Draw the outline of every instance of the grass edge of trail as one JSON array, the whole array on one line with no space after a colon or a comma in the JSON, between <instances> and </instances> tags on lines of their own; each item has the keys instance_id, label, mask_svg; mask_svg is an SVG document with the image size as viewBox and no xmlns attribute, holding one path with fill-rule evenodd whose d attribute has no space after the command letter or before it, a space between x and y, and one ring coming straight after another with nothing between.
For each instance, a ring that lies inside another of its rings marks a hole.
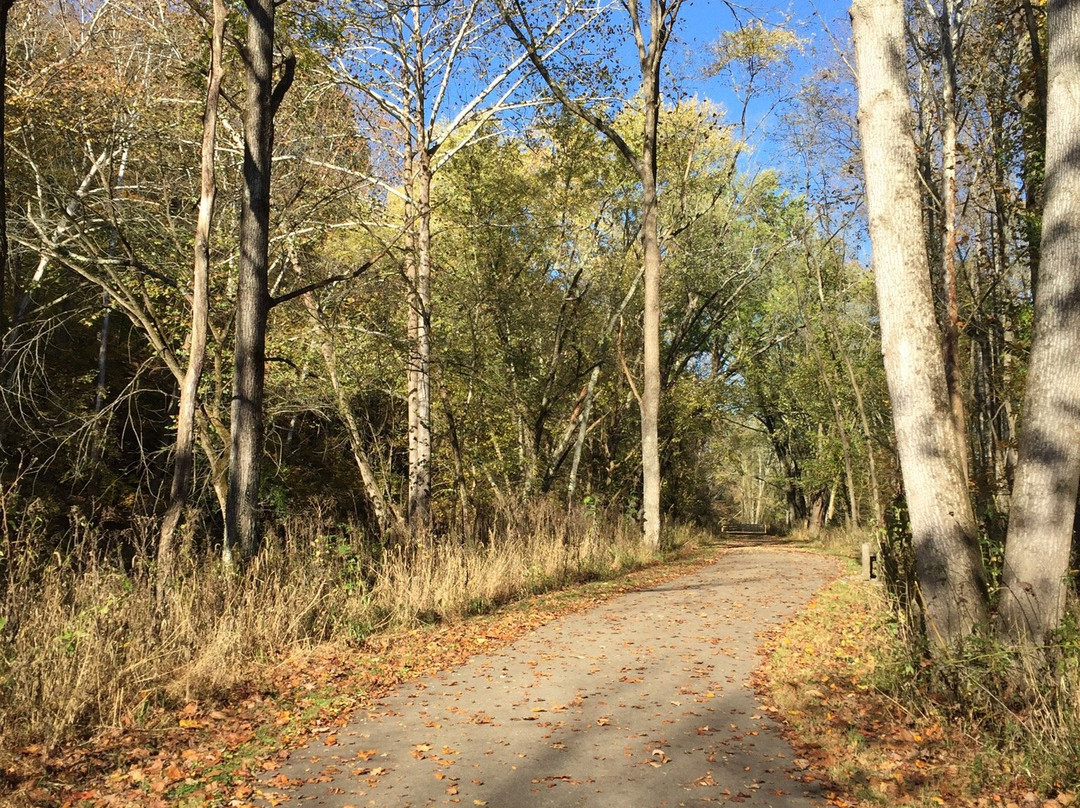
<instances>
[{"instance_id":1,"label":"grass edge of trail","mask_svg":"<svg viewBox=\"0 0 1080 808\"><path fill-rule=\"evenodd\" d=\"M493 604L478 604L476 613L423 625L373 632L360 643L339 640L309 647L299 647L252 667L245 680L211 696L184 700L104 731L84 743L69 745L47 760L32 760L34 750L21 750L24 764L31 763L18 788L6 796L12 806L68 806L80 808L246 806L255 798L275 804L282 796L264 785L288 754L317 737L333 741L333 730L347 721L350 715L403 683L460 664L474 654L490 652L563 615L581 611L625 593L651 587L695 571L717 560L729 548L704 532L679 531L679 544L656 559L585 581L551 582L546 590ZM8 772L8 781L15 782L16 772Z\"/></svg>"},{"instance_id":2,"label":"grass edge of trail","mask_svg":"<svg viewBox=\"0 0 1080 808\"><path fill-rule=\"evenodd\" d=\"M762 650L763 663L755 673L755 686L803 759L807 777L823 780L829 804L842 808L970 806L974 808L1063 808L1076 802L1079 782L1043 777L1044 785L1016 748L1005 747L993 723L1008 719L990 714L978 715L932 687L935 675L932 664L912 651L901 619L878 582L864 581L852 560L846 574L828 584L798 614L766 635ZM961 658L950 665L977 675L973 665Z\"/></svg>"}]
</instances>

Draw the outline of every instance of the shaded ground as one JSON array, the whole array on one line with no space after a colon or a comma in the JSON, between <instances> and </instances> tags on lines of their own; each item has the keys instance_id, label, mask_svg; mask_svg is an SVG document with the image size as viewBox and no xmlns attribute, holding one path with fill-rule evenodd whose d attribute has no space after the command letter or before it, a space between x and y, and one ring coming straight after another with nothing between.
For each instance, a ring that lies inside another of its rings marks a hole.
<instances>
[{"instance_id":1,"label":"shaded ground","mask_svg":"<svg viewBox=\"0 0 1080 808\"><path fill-rule=\"evenodd\" d=\"M463 667L407 685L351 724L323 733L289 759L260 790L267 805L288 796L292 805L396 807L435 805L485 805L495 808L562 806L699 806L732 803L780 808L821 804L819 788L755 697L748 683L761 631L789 616L840 568L833 559L766 545L737 548L706 569L653 588L625 595L589 611L556 620L491 655L474 657Z\"/></svg>"}]
</instances>

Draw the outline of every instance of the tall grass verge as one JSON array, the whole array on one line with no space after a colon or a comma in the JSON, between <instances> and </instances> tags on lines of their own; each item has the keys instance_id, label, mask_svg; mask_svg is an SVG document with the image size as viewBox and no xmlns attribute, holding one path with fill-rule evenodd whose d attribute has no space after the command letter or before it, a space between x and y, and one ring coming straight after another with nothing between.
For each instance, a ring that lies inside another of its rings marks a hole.
<instances>
[{"instance_id":1,"label":"tall grass verge","mask_svg":"<svg viewBox=\"0 0 1080 808\"><path fill-rule=\"evenodd\" d=\"M928 659L920 655L918 637L912 636L910 619L897 619L897 640L877 677L877 686L918 717L955 728L959 743L964 738L978 739L977 750L966 770L970 792L1006 790L1052 796L1062 792L1074 795L1080 788L1080 635L1075 604L1063 627L1046 648L1020 650L1005 646L994 638L974 637L953 657Z\"/></svg>"},{"instance_id":2,"label":"tall grass verge","mask_svg":"<svg viewBox=\"0 0 1080 808\"><path fill-rule=\"evenodd\" d=\"M795 543L804 544L825 554L856 560L861 558L861 547L864 542L870 542L877 553L877 541L865 528L843 526L822 529L813 535L804 528L795 529L786 536L787 540Z\"/></svg>"},{"instance_id":3,"label":"tall grass verge","mask_svg":"<svg viewBox=\"0 0 1080 808\"><path fill-rule=\"evenodd\" d=\"M387 551L380 561L371 592L371 605L377 613L397 624L460 618L525 595L606 576L638 566L650 558L641 546L639 526L621 517L602 519L580 510L568 513L564 507L548 501L538 501L511 520L505 520L486 542L429 536L407 540Z\"/></svg>"},{"instance_id":4,"label":"tall grass verge","mask_svg":"<svg viewBox=\"0 0 1080 808\"><path fill-rule=\"evenodd\" d=\"M951 659L930 659L894 593L854 575L831 585L775 639L765 679L772 698L802 744L806 756L862 805L1044 805L1044 801L1060 797L1054 804L1068 805L1080 790L1080 633L1072 616L1052 647L1033 655L1021 654L979 637Z\"/></svg>"},{"instance_id":5,"label":"tall grass verge","mask_svg":"<svg viewBox=\"0 0 1080 808\"><path fill-rule=\"evenodd\" d=\"M521 596L591 578L611 576L647 562L634 523L538 501L498 515L485 542L454 535L397 540L387 547L373 545L357 526L333 524L317 506L277 524L263 550L241 570L226 570L210 557L186 558L160 609L156 608L152 555L137 549L152 546L154 524L145 522L143 536L129 536L135 555L103 552L101 536L84 526L73 530L62 548L43 558L39 548L59 545L38 519L15 520L6 509L0 567L0 748L35 744L46 750L104 727L139 723L161 705L222 692L246 678L259 663L274 661L298 645L332 641L355 642L384 627L454 619Z\"/></svg>"}]
</instances>

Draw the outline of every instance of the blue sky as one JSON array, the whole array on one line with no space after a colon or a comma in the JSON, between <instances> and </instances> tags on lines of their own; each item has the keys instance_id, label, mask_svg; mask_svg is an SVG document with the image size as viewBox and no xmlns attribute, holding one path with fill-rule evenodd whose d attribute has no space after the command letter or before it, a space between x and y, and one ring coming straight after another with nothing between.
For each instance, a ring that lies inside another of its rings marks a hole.
<instances>
[{"instance_id":1,"label":"blue sky","mask_svg":"<svg viewBox=\"0 0 1080 808\"><path fill-rule=\"evenodd\" d=\"M707 55L708 45L716 40L721 32L736 27L739 21L746 23L756 19L770 25L785 24L810 44L810 50L831 51L832 45L829 34L825 30L825 24L839 41L846 42L849 36L848 10L851 0L799 0L789 3L757 3L743 7L714 0L690 0L681 9L677 33L678 41L668 55L672 62L692 63ZM715 82L702 82L707 91L723 94L724 89Z\"/></svg>"},{"instance_id":2,"label":"blue sky","mask_svg":"<svg viewBox=\"0 0 1080 808\"><path fill-rule=\"evenodd\" d=\"M668 66L678 78L683 93L709 99L727 109L730 118L741 106L741 100L732 92L730 76L707 78L701 73L708 62L710 44L716 41L722 32L756 19L768 24L785 24L807 43L804 53L794 55L794 65L783 89L789 92L795 91L802 79L824 60L831 60L835 51L834 41L844 47L850 36L848 17L849 0L800 0L790 3L758 3L742 6L711 0L691 0L682 8L675 41L666 57ZM759 158L770 161L775 146L768 137L775 111L752 140ZM749 109L750 125L754 125L774 107L775 96L763 98Z\"/></svg>"}]
</instances>

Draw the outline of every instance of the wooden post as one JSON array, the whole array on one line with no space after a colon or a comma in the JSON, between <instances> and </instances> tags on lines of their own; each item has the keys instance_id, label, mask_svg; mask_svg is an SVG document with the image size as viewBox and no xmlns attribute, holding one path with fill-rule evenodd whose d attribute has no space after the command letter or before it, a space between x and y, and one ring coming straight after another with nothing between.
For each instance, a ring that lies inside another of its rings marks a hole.
<instances>
[{"instance_id":1,"label":"wooden post","mask_svg":"<svg viewBox=\"0 0 1080 808\"><path fill-rule=\"evenodd\" d=\"M876 576L873 567L873 562L876 560L874 555L871 551L871 545L868 543L863 543L861 548L862 562L862 576L863 580L873 580Z\"/></svg>"}]
</instances>

